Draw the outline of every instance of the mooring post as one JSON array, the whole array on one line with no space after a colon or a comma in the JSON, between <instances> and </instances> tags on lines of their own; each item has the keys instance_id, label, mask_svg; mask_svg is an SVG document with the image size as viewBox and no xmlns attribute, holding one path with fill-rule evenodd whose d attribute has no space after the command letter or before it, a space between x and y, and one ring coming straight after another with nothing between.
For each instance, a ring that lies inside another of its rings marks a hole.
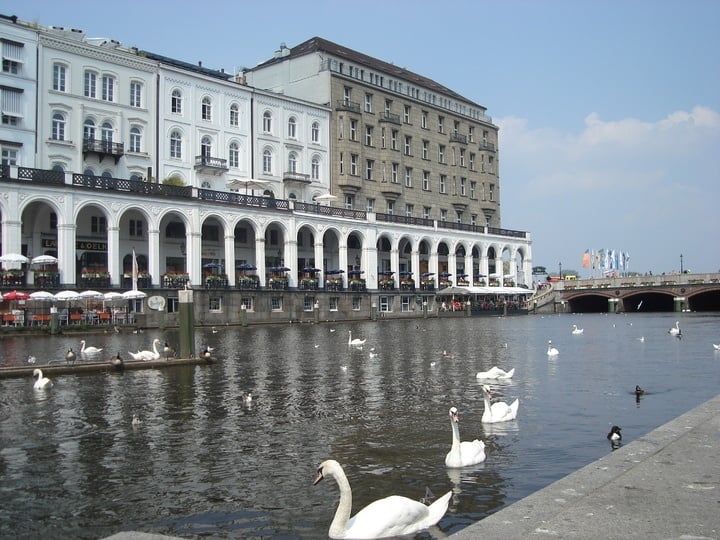
<instances>
[{"instance_id":1,"label":"mooring post","mask_svg":"<svg viewBox=\"0 0 720 540\"><path fill-rule=\"evenodd\" d=\"M193 294L193 290L178 290L179 314L180 358L188 358L195 355L195 340L194 331L195 327Z\"/></svg>"},{"instance_id":2,"label":"mooring post","mask_svg":"<svg viewBox=\"0 0 720 540\"><path fill-rule=\"evenodd\" d=\"M241 307L241 313L240 311L241 317L241 325L244 327L248 326L247 315L247 309L245 304L242 304Z\"/></svg>"},{"instance_id":3,"label":"mooring post","mask_svg":"<svg viewBox=\"0 0 720 540\"><path fill-rule=\"evenodd\" d=\"M50 311L50 331L51 335L56 335L59 331L59 318L58 311L56 306L51 306Z\"/></svg>"}]
</instances>

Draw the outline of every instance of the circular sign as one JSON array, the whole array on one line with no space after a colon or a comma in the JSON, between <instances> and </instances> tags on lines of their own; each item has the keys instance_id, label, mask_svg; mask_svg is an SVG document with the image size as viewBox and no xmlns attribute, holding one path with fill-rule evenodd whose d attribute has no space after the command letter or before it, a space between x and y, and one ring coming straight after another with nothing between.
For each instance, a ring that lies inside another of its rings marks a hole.
<instances>
[{"instance_id":1,"label":"circular sign","mask_svg":"<svg viewBox=\"0 0 720 540\"><path fill-rule=\"evenodd\" d=\"M148 308L159 311L163 311L165 309L166 299L162 296L152 296L147 299L147 304Z\"/></svg>"}]
</instances>

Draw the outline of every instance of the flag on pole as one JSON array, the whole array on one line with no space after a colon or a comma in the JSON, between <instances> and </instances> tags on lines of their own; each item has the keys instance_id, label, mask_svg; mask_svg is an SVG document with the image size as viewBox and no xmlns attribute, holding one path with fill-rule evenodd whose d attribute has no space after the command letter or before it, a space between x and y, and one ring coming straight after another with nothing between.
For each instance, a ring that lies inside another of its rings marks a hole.
<instances>
[{"instance_id":1,"label":"flag on pole","mask_svg":"<svg viewBox=\"0 0 720 540\"><path fill-rule=\"evenodd\" d=\"M138 265L136 255L134 248L133 247L132 258L132 290L137 292L138 288Z\"/></svg>"}]
</instances>

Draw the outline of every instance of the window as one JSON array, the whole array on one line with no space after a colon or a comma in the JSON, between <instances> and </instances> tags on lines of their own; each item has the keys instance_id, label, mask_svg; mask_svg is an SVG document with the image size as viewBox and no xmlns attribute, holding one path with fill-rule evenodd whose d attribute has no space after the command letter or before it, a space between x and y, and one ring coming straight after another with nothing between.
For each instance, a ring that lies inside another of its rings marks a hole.
<instances>
[{"instance_id":1,"label":"window","mask_svg":"<svg viewBox=\"0 0 720 540\"><path fill-rule=\"evenodd\" d=\"M329 300L329 311L338 311L339 297L330 297Z\"/></svg>"},{"instance_id":2,"label":"window","mask_svg":"<svg viewBox=\"0 0 720 540\"><path fill-rule=\"evenodd\" d=\"M2 46L3 72L11 74L19 74L23 61L24 56L23 52L25 44L7 39L2 39Z\"/></svg>"},{"instance_id":3,"label":"window","mask_svg":"<svg viewBox=\"0 0 720 540\"><path fill-rule=\"evenodd\" d=\"M320 174L320 170L319 159L316 157L314 157L311 162L311 179L314 180L319 180Z\"/></svg>"},{"instance_id":4,"label":"window","mask_svg":"<svg viewBox=\"0 0 720 540\"><path fill-rule=\"evenodd\" d=\"M422 159L427 160L429 159L429 141L423 140L422 143Z\"/></svg>"},{"instance_id":5,"label":"window","mask_svg":"<svg viewBox=\"0 0 720 540\"><path fill-rule=\"evenodd\" d=\"M142 90L143 86L141 82L135 81L131 81L130 86L130 106L138 108L142 107Z\"/></svg>"},{"instance_id":6,"label":"window","mask_svg":"<svg viewBox=\"0 0 720 540\"><path fill-rule=\"evenodd\" d=\"M272 311L282 311L283 308L282 297L274 296L272 297L271 298L271 307Z\"/></svg>"},{"instance_id":7,"label":"window","mask_svg":"<svg viewBox=\"0 0 720 540\"><path fill-rule=\"evenodd\" d=\"M471 220L470 224L473 226L475 226L477 223L477 214L471 214Z\"/></svg>"},{"instance_id":8,"label":"window","mask_svg":"<svg viewBox=\"0 0 720 540\"><path fill-rule=\"evenodd\" d=\"M411 107L408 105L404 105L403 117L404 123L409 124L410 122Z\"/></svg>"},{"instance_id":9,"label":"window","mask_svg":"<svg viewBox=\"0 0 720 540\"><path fill-rule=\"evenodd\" d=\"M272 131L272 115L269 111L265 111L263 115L263 132L267 134L271 133Z\"/></svg>"},{"instance_id":10,"label":"window","mask_svg":"<svg viewBox=\"0 0 720 540\"><path fill-rule=\"evenodd\" d=\"M338 126L338 139L342 140L344 137L344 120L342 116L341 116L338 121L337 128Z\"/></svg>"},{"instance_id":11,"label":"window","mask_svg":"<svg viewBox=\"0 0 720 540\"><path fill-rule=\"evenodd\" d=\"M405 187L412 187L412 168L408 167L406 167L405 172Z\"/></svg>"},{"instance_id":12,"label":"window","mask_svg":"<svg viewBox=\"0 0 720 540\"><path fill-rule=\"evenodd\" d=\"M468 128L468 140L470 143L474 143L474 127L470 126Z\"/></svg>"},{"instance_id":13,"label":"window","mask_svg":"<svg viewBox=\"0 0 720 540\"><path fill-rule=\"evenodd\" d=\"M446 184L447 176L445 175L440 175L440 189L439 187L440 193L446 193Z\"/></svg>"},{"instance_id":14,"label":"window","mask_svg":"<svg viewBox=\"0 0 720 540\"><path fill-rule=\"evenodd\" d=\"M18 150L14 148L3 146L1 156L0 163L2 166L17 165L18 155Z\"/></svg>"},{"instance_id":15,"label":"window","mask_svg":"<svg viewBox=\"0 0 720 540\"><path fill-rule=\"evenodd\" d=\"M288 156L288 172L292 173L296 173L297 171L298 155L294 152L290 152Z\"/></svg>"},{"instance_id":16,"label":"window","mask_svg":"<svg viewBox=\"0 0 720 540\"><path fill-rule=\"evenodd\" d=\"M97 76L94 72L86 71L84 75L84 93L85 97L93 98L97 98Z\"/></svg>"},{"instance_id":17,"label":"window","mask_svg":"<svg viewBox=\"0 0 720 540\"><path fill-rule=\"evenodd\" d=\"M366 159L366 174L365 179L368 180L373 180L373 172L374 160L372 160L368 159L367 161Z\"/></svg>"},{"instance_id":18,"label":"window","mask_svg":"<svg viewBox=\"0 0 720 540\"><path fill-rule=\"evenodd\" d=\"M438 132L440 133L444 133L444 118L443 116L439 116L438 119Z\"/></svg>"},{"instance_id":19,"label":"window","mask_svg":"<svg viewBox=\"0 0 720 540\"><path fill-rule=\"evenodd\" d=\"M476 182L472 181L470 183L470 191L469 195L471 199L475 199L476 197Z\"/></svg>"},{"instance_id":20,"label":"window","mask_svg":"<svg viewBox=\"0 0 720 540\"><path fill-rule=\"evenodd\" d=\"M394 163L392 164L391 173L391 182L395 184L399 183L399 165L398 163Z\"/></svg>"},{"instance_id":21,"label":"window","mask_svg":"<svg viewBox=\"0 0 720 540\"><path fill-rule=\"evenodd\" d=\"M228 155L228 161L230 167L239 168L239 148L237 142L233 142L229 144Z\"/></svg>"},{"instance_id":22,"label":"window","mask_svg":"<svg viewBox=\"0 0 720 540\"><path fill-rule=\"evenodd\" d=\"M142 137L142 133L139 127L135 126L130 129L130 151L138 153L141 152Z\"/></svg>"},{"instance_id":23,"label":"window","mask_svg":"<svg viewBox=\"0 0 720 540\"><path fill-rule=\"evenodd\" d=\"M311 128L311 141L314 143L319 143L320 141L320 126L318 122L313 122Z\"/></svg>"},{"instance_id":24,"label":"window","mask_svg":"<svg viewBox=\"0 0 720 540\"><path fill-rule=\"evenodd\" d=\"M386 130L383 126L381 129L381 148L386 148Z\"/></svg>"},{"instance_id":25,"label":"window","mask_svg":"<svg viewBox=\"0 0 720 540\"><path fill-rule=\"evenodd\" d=\"M347 105L351 98L351 88L349 87L344 87L343 94L343 98L344 104L346 104Z\"/></svg>"},{"instance_id":26,"label":"window","mask_svg":"<svg viewBox=\"0 0 720 540\"><path fill-rule=\"evenodd\" d=\"M379 311L384 313L387 312L391 312L392 310L392 298L387 296L381 296L379 299Z\"/></svg>"},{"instance_id":27,"label":"window","mask_svg":"<svg viewBox=\"0 0 720 540\"><path fill-rule=\"evenodd\" d=\"M411 153L411 143L412 137L408 136L405 136L404 143L404 154L410 157Z\"/></svg>"},{"instance_id":28,"label":"window","mask_svg":"<svg viewBox=\"0 0 720 540\"><path fill-rule=\"evenodd\" d=\"M425 192L430 190L430 172L428 171L423 171L422 188Z\"/></svg>"},{"instance_id":29,"label":"window","mask_svg":"<svg viewBox=\"0 0 720 540\"><path fill-rule=\"evenodd\" d=\"M358 155L356 154L351 154L350 171L350 175L357 176L358 174L357 168L358 166Z\"/></svg>"},{"instance_id":30,"label":"window","mask_svg":"<svg viewBox=\"0 0 720 540\"><path fill-rule=\"evenodd\" d=\"M144 222L141 220L129 219L129 236L139 238L143 238L143 230Z\"/></svg>"},{"instance_id":31,"label":"window","mask_svg":"<svg viewBox=\"0 0 720 540\"><path fill-rule=\"evenodd\" d=\"M366 93L365 96L365 112L370 113L372 113L372 94Z\"/></svg>"},{"instance_id":32,"label":"window","mask_svg":"<svg viewBox=\"0 0 720 540\"><path fill-rule=\"evenodd\" d=\"M108 122L104 122L101 127L101 139L106 149L110 149L112 145L113 139L113 126Z\"/></svg>"},{"instance_id":33,"label":"window","mask_svg":"<svg viewBox=\"0 0 720 540\"><path fill-rule=\"evenodd\" d=\"M52 128L52 133L51 138L54 140L63 141L65 140L65 136L66 120L64 114L57 112L53 115Z\"/></svg>"},{"instance_id":34,"label":"window","mask_svg":"<svg viewBox=\"0 0 720 540\"><path fill-rule=\"evenodd\" d=\"M339 172L340 174L344 174L344 153L340 151L338 160Z\"/></svg>"},{"instance_id":35,"label":"window","mask_svg":"<svg viewBox=\"0 0 720 540\"><path fill-rule=\"evenodd\" d=\"M494 184L489 184L489 201L494 201Z\"/></svg>"},{"instance_id":36,"label":"window","mask_svg":"<svg viewBox=\"0 0 720 540\"><path fill-rule=\"evenodd\" d=\"M398 130L393 129L391 133L391 149L396 150L398 149L397 139L398 137Z\"/></svg>"},{"instance_id":37,"label":"window","mask_svg":"<svg viewBox=\"0 0 720 540\"><path fill-rule=\"evenodd\" d=\"M263 173L268 174L272 174L272 153L269 149L265 149L263 153Z\"/></svg>"},{"instance_id":38,"label":"window","mask_svg":"<svg viewBox=\"0 0 720 540\"><path fill-rule=\"evenodd\" d=\"M182 95L180 91L176 89L172 91L171 100L171 112L175 114L182 114Z\"/></svg>"},{"instance_id":39,"label":"window","mask_svg":"<svg viewBox=\"0 0 720 540\"><path fill-rule=\"evenodd\" d=\"M368 146L372 146L372 141L373 127L371 126L366 126L365 129L365 145Z\"/></svg>"},{"instance_id":40,"label":"window","mask_svg":"<svg viewBox=\"0 0 720 540\"><path fill-rule=\"evenodd\" d=\"M182 134L176 130L171 132L170 137L170 158L182 159Z\"/></svg>"},{"instance_id":41,"label":"window","mask_svg":"<svg viewBox=\"0 0 720 540\"><path fill-rule=\"evenodd\" d=\"M459 164L461 167L465 167L465 149L461 149L463 148L459 149Z\"/></svg>"},{"instance_id":42,"label":"window","mask_svg":"<svg viewBox=\"0 0 720 540\"><path fill-rule=\"evenodd\" d=\"M212 103L209 97L205 96L201 102L201 119L205 121L212 121Z\"/></svg>"},{"instance_id":43,"label":"window","mask_svg":"<svg viewBox=\"0 0 720 540\"><path fill-rule=\"evenodd\" d=\"M57 63L53 65L53 90L61 92L66 92L66 84L67 68L63 65Z\"/></svg>"},{"instance_id":44,"label":"window","mask_svg":"<svg viewBox=\"0 0 720 540\"><path fill-rule=\"evenodd\" d=\"M494 166L494 158L493 156L489 156L488 159L488 171L490 174L494 174L495 173Z\"/></svg>"},{"instance_id":45,"label":"window","mask_svg":"<svg viewBox=\"0 0 720 540\"><path fill-rule=\"evenodd\" d=\"M454 135L458 135L459 131L460 122L456 120L453 123L453 133Z\"/></svg>"},{"instance_id":46,"label":"window","mask_svg":"<svg viewBox=\"0 0 720 540\"><path fill-rule=\"evenodd\" d=\"M387 201L386 206L386 213L390 215L394 215L394 201Z\"/></svg>"},{"instance_id":47,"label":"window","mask_svg":"<svg viewBox=\"0 0 720 540\"><path fill-rule=\"evenodd\" d=\"M253 298L251 297L242 297L241 300L240 305L241 303L241 309L244 309L243 308L248 311L252 311L253 309Z\"/></svg>"},{"instance_id":48,"label":"window","mask_svg":"<svg viewBox=\"0 0 720 540\"><path fill-rule=\"evenodd\" d=\"M312 312L314 307L315 299L314 297L306 296L305 296L303 300L303 310L306 312Z\"/></svg>"},{"instance_id":49,"label":"window","mask_svg":"<svg viewBox=\"0 0 720 540\"><path fill-rule=\"evenodd\" d=\"M19 73L21 64L20 62L3 58L2 63L2 71L5 73L17 75Z\"/></svg>"},{"instance_id":50,"label":"window","mask_svg":"<svg viewBox=\"0 0 720 540\"><path fill-rule=\"evenodd\" d=\"M96 127L94 121L89 118L85 120L83 127L83 141L94 141L96 137Z\"/></svg>"},{"instance_id":51,"label":"window","mask_svg":"<svg viewBox=\"0 0 720 540\"><path fill-rule=\"evenodd\" d=\"M231 104L229 112L229 121L230 125L235 127L239 126L239 108L237 104Z\"/></svg>"},{"instance_id":52,"label":"window","mask_svg":"<svg viewBox=\"0 0 720 540\"><path fill-rule=\"evenodd\" d=\"M366 211L369 212L374 212L375 210L375 199L373 198L370 198L366 199Z\"/></svg>"},{"instance_id":53,"label":"window","mask_svg":"<svg viewBox=\"0 0 720 540\"><path fill-rule=\"evenodd\" d=\"M352 210L353 208L354 203L354 199L352 195L345 195L345 200L344 198L345 204L345 209Z\"/></svg>"},{"instance_id":54,"label":"window","mask_svg":"<svg viewBox=\"0 0 720 540\"><path fill-rule=\"evenodd\" d=\"M445 146L443 145L439 145L438 148L438 162L442 164L446 163L445 162Z\"/></svg>"},{"instance_id":55,"label":"window","mask_svg":"<svg viewBox=\"0 0 720 540\"><path fill-rule=\"evenodd\" d=\"M448 221L447 220L447 210L445 209L441 209L440 216L442 222Z\"/></svg>"},{"instance_id":56,"label":"window","mask_svg":"<svg viewBox=\"0 0 720 540\"><path fill-rule=\"evenodd\" d=\"M351 119L350 122L350 140L353 141L357 141L357 124L358 124L357 120Z\"/></svg>"},{"instance_id":57,"label":"window","mask_svg":"<svg viewBox=\"0 0 720 540\"><path fill-rule=\"evenodd\" d=\"M411 312L412 310L412 297L408 295L405 295L401 296L401 311L404 312Z\"/></svg>"},{"instance_id":58,"label":"window","mask_svg":"<svg viewBox=\"0 0 720 540\"><path fill-rule=\"evenodd\" d=\"M105 216L91 216L91 234L107 234L107 224Z\"/></svg>"},{"instance_id":59,"label":"window","mask_svg":"<svg viewBox=\"0 0 720 540\"><path fill-rule=\"evenodd\" d=\"M202 159L203 164L208 163L212 155L212 139L208 136L204 136L201 140L200 151Z\"/></svg>"},{"instance_id":60,"label":"window","mask_svg":"<svg viewBox=\"0 0 720 540\"><path fill-rule=\"evenodd\" d=\"M105 101L112 102L114 101L114 95L115 81L114 77L105 74L102 78L102 92L101 99Z\"/></svg>"},{"instance_id":61,"label":"window","mask_svg":"<svg viewBox=\"0 0 720 540\"><path fill-rule=\"evenodd\" d=\"M461 177L460 180L460 195L462 196L466 196L466 184L467 180L465 177Z\"/></svg>"},{"instance_id":62,"label":"window","mask_svg":"<svg viewBox=\"0 0 720 540\"><path fill-rule=\"evenodd\" d=\"M353 296L352 299L352 310L355 311L359 311L361 308L362 301L361 297L357 296Z\"/></svg>"},{"instance_id":63,"label":"window","mask_svg":"<svg viewBox=\"0 0 720 540\"><path fill-rule=\"evenodd\" d=\"M431 208L426 206L424 207L423 208L423 219L430 219L430 216Z\"/></svg>"},{"instance_id":64,"label":"window","mask_svg":"<svg viewBox=\"0 0 720 540\"><path fill-rule=\"evenodd\" d=\"M405 209L405 213L406 217L410 218L413 217L414 207L412 204L406 204Z\"/></svg>"},{"instance_id":65,"label":"window","mask_svg":"<svg viewBox=\"0 0 720 540\"><path fill-rule=\"evenodd\" d=\"M457 211L457 217L456 222L458 223L462 223L463 213L462 211Z\"/></svg>"},{"instance_id":66,"label":"window","mask_svg":"<svg viewBox=\"0 0 720 540\"><path fill-rule=\"evenodd\" d=\"M475 155L474 153L470 153L469 156L469 167L471 171L474 171L475 169Z\"/></svg>"},{"instance_id":67,"label":"window","mask_svg":"<svg viewBox=\"0 0 720 540\"><path fill-rule=\"evenodd\" d=\"M288 121L287 130L287 134L288 138L296 139L297 137L297 122L295 117L290 117Z\"/></svg>"},{"instance_id":68,"label":"window","mask_svg":"<svg viewBox=\"0 0 720 540\"><path fill-rule=\"evenodd\" d=\"M214 312L221 312L222 310L222 304L221 297L218 297L210 296L208 300L208 305L209 311Z\"/></svg>"},{"instance_id":69,"label":"window","mask_svg":"<svg viewBox=\"0 0 720 540\"><path fill-rule=\"evenodd\" d=\"M427 129L427 119L428 115L427 111L423 111L425 110L421 111L421 128L423 129Z\"/></svg>"}]
</instances>

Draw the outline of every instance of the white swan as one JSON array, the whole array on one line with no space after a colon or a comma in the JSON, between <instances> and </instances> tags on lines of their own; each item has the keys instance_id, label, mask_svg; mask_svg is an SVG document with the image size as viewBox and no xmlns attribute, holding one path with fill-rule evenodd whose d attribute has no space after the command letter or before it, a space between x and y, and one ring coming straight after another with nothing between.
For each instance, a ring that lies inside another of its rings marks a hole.
<instances>
[{"instance_id":1,"label":"white swan","mask_svg":"<svg viewBox=\"0 0 720 540\"><path fill-rule=\"evenodd\" d=\"M583 334L584 330L584 329L576 327L578 326L574 324L573 325L572 334L574 335L578 335Z\"/></svg>"},{"instance_id":2,"label":"white swan","mask_svg":"<svg viewBox=\"0 0 720 540\"><path fill-rule=\"evenodd\" d=\"M559 350L554 347L552 347L552 342L550 339L548 342L547 356L555 356L559 355Z\"/></svg>"},{"instance_id":3,"label":"white swan","mask_svg":"<svg viewBox=\"0 0 720 540\"><path fill-rule=\"evenodd\" d=\"M52 387L53 385L52 381L48 378L43 376L42 370L36 368L33 372L33 377L37 378L33 386L33 389L40 390Z\"/></svg>"},{"instance_id":4,"label":"white swan","mask_svg":"<svg viewBox=\"0 0 720 540\"><path fill-rule=\"evenodd\" d=\"M519 405L519 399L517 399L509 405L504 402L497 402L491 404L490 399L492 395L488 386L482 385L485 408L481 420L484 423L494 423L513 420L516 418Z\"/></svg>"},{"instance_id":5,"label":"white swan","mask_svg":"<svg viewBox=\"0 0 720 540\"><path fill-rule=\"evenodd\" d=\"M720 344L713 344L714 349L716 350L720 350Z\"/></svg>"},{"instance_id":6,"label":"white swan","mask_svg":"<svg viewBox=\"0 0 720 540\"><path fill-rule=\"evenodd\" d=\"M460 441L459 428L459 417L457 408L453 406L449 411L449 415L451 420L452 434L452 444L450 452L446 455L445 462L446 466L452 468L464 467L481 463L486 459L484 442L477 439L471 441Z\"/></svg>"},{"instance_id":7,"label":"white swan","mask_svg":"<svg viewBox=\"0 0 720 540\"><path fill-rule=\"evenodd\" d=\"M81 353L81 356L91 356L99 354L103 349L104 348L97 348L93 346L87 347L86 348L86 344L85 340L81 340L81 345L82 345L80 353Z\"/></svg>"},{"instance_id":8,"label":"white swan","mask_svg":"<svg viewBox=\"0 0 720 540\"><path fill-rule=\"evenodd\" d=\"M494 365L489 371L479 372L475 375L477 379L508 379L512 378L514 374L515 368L506 371Z\"/></svg>"},{"instance_id":9,"label":"white swan","mask_svg":"<svg viewBox=\"0 0 720 540\"><path fill-rule=\"evenodd\" d=\"M677 336L681 334L681 331L679 325L679 321L677 321L676 320L675 327L671 327L668 331L668 333L672 335Z\"/></svg>"},{"instance_id":10,"label":"white swan","mask_svg":"<svg viewBox=\"0 0 720 540\"><path fill-rule=\"evenodd\" d=\"M326 460L319 465L313 485L317 485L325 476L335 478L340 490L340 500L328 533L330 538L337 539L351 538L364 539L383 538L413 534L437 524L446 512L452 492L451 490L428 506L416 500L401 496L394 495L374 501L351 518L352 494L349 482L340 464L334 460Z\"/></svg>"},{"instance_id":11,"label":"white swan","mask_svg":"<svg viewBox=\"0 0 720 540\"><path fill-rule=\"evenodd\" d=\"M152 349L154 350L143 350L136 353L130 352L129 353L133 358L134 360L149 361L156 360L160 358L160 354L158 350L157 351L157 346L161 341L157 338L153 340Z\"/></svg>"},{"instance_id":12,"label":"white swan","mask_svg":"<svg viewBox=\"0 0 720 540\"><path fill-rule=\"evenodd\" d=\"M366 339L361 340L358 338L353 339L351 331L349 331L349 335L348 344L350 346L363 346L366 341Z\"/></svg>"}]
</instances>

